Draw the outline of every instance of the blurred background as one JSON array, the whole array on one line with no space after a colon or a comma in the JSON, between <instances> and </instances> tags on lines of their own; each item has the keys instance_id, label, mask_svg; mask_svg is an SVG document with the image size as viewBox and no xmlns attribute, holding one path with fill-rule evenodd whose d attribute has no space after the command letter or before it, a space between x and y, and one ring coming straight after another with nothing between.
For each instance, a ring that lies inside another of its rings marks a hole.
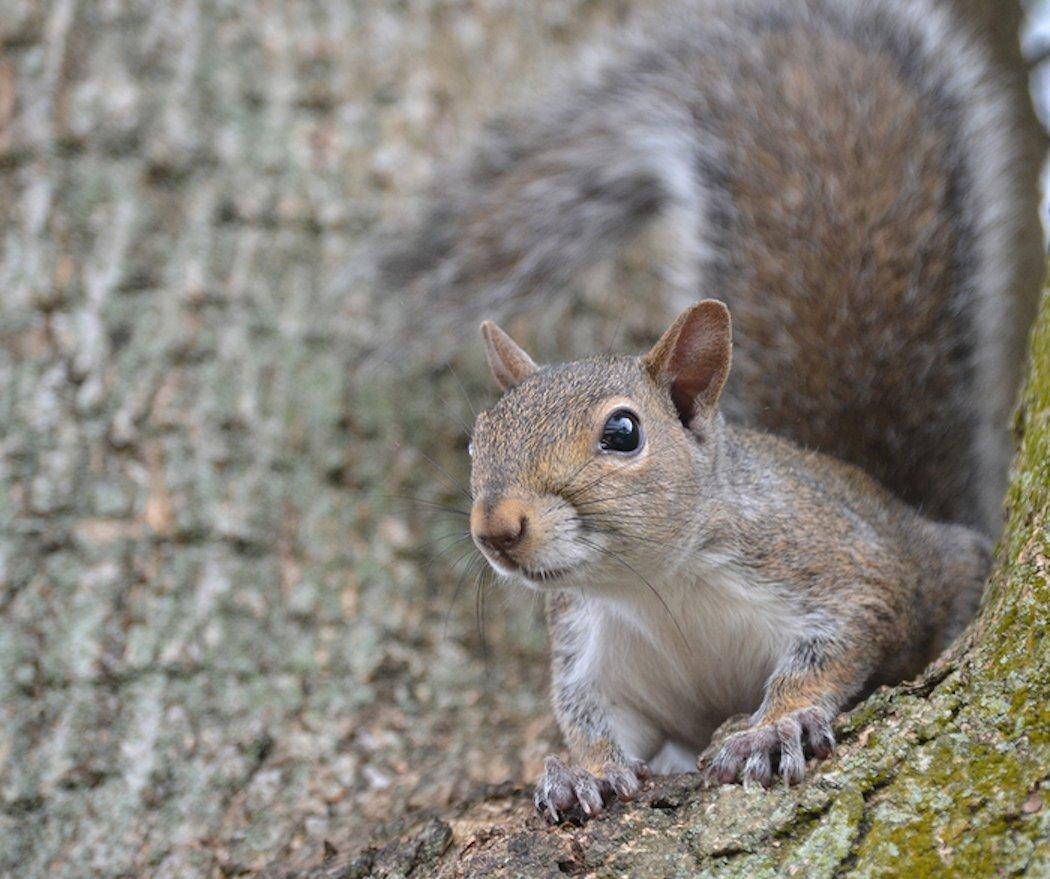
<instances>
[{"instance_id":1,"label":"blurred background","mask_svg":"<svg viewBox=\"0 0 1050 879\"><path fill-rule=\"evenodd\" d=\"M435 168L506 102L526 98L544 72L641 4L618 0L323 0L289 3L0 1L0 875L215 877L318 862L327 846L346 852L414 812L537 774L543 754L559 745L546 705L545 635L536 601L492 587L465 538L466 424L494 398L477 344L467 344L451 364L425 350L406 350L396 378L354 375L355 357L383 331L368 268L378 229L395 227L415 209ZM511 326L542 357L643 346L663 327L664 315L639 307L660 285L650 243L644 241L585 281L571 302ZM1034 82L1039 117L1050 121L1050 0L1021 7L1001 0L958 0L973 27L986 36L1023 91ZM1032 119L1024 168L1034 195L1043 146Z\"/></svg>"}]
</instances>

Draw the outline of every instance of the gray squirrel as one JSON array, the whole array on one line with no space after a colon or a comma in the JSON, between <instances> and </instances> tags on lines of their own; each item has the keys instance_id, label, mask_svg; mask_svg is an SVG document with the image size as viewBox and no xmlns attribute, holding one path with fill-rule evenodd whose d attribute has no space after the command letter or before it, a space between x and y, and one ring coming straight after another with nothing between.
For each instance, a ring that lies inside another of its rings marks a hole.
<instances>
[{"instance_id":1,"label":"gray squirrel","mask_svg":"<svg viewBox=\"0 0 1050 879\"><path fill-rule=\"evenodd\" d=\"M428 214L383 262L387 282L410 293L429 322L458 327L551 295L658 219L674 238L678 296L690 305L644 358L606 357L541 368L491 322L483 327L489 361L506 395L475 425L472 536L497 571L547 593L555 713L576 762L549 757L536 804L550 819L600 812L611 796L631 797L648 772L691 768L716 727L736 711L751 712L751 727L727 738L709 767L718 781L799 782L807 753L823 758L832 749L831 719L877 684L913 676L953 638L976 609L1000 520L1009 445L1007 425L1034 295L1018 283L1011 251L1024 202L1010 167L1016 153L1009 105L983 52L944 9L924 0L700 0L661 6L639 30L623 37L602 67L569 78L558 93L494 125L466 166L442 176Z\"/></svg>"}]
</instances>

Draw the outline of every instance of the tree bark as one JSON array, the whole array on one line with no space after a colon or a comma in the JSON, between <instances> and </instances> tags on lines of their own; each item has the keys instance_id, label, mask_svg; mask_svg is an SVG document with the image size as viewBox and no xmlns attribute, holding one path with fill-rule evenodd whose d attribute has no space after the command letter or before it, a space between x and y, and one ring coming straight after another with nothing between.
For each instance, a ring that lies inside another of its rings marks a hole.
<instances>
[{"instance_id":1,"label":"tree bark","mask_svg":"<svg viewBox=\"0 0 1050 879\"><path fill-rule=\"evenodd\" d=\"M258 873L417 874L519 869L522 874L761 872L811 858L799 875L825 868L873 873L898 860L1045 872L1047 814L1037 782L1046 772L1046 647L1038 639L1046 605L1047 316L1038 337L1008 535L980 628L924 685L875 697L844 722L841 755L796 792L699 791L690 776L660 783L642 801L586 828L550 831L533 819L525 788L484 786L536 775L544 752L559 747L545 701L546 644L530 607L474 608L472 575L439 508L459 506L469 402L489 385L479 351L438 376L425 362L394 385L365 385L348 371L358 345L379 332L366 269L372 230L411 208L433 169L470 131L600 27L617 23L637 4L619 0L324 2L269 4L2 0L0 25L0 875L209 877ZM654 284L640 281L604 310L592 303L562 329L563 351L604 349L629 308L647 320ZM966 0L1002 36L996 44L1024 87L1015 52L1016 5ZM1020 170L1034 182L1041 137Z\"/></svg>"},{"instance_id":2,"label":"tree bark","mask_svg":"<svg viewBox=\"0 0 1050 879\"><path fill-rule=\"evenodd\" d=\"M518 787L483 796L447 812L418 819L415 828L383 847L373 847L300 875L330 879L368 876L617 877L679 876L760 877L1045 876L1050 874L1050 547L1050 297L1045 296L1033 338L1027 386L1016 424L1021 441L1008 498L1009 520L979 616L956 645L917 682L880 691L837 722L838 752L797 788L749 791L734 785L704 791L696 774L658 780L636 803L615 805L607 815L584 825L552 829L533 811L530 789Z\"/></svg>"}]
</instances>

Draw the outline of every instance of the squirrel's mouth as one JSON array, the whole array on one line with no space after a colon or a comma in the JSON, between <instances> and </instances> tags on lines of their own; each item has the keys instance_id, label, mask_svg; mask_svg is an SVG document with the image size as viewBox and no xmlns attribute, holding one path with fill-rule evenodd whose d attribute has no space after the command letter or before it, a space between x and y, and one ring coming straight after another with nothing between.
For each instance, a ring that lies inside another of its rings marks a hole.
<instances>
[{"instance_id":1,"label":"squirrel's mouth","mask_svg":"<svg viewBox=\"0 0 1050 879\"><path fill-rule=\"evenodd\" d=\"M558 569L533 569L519 566L518 573L522 576L531 581L537 583L547 583L559 579L575 570L574 566L566 567Z\"/></svg>"},{"instance_id":2,"label":"squirrel's mouth","mask_svg":"<svg viewBox=\"0 0 1050 879\"><path fill-rule=\"evenodd\" d=\"M580 566L574 565L557 568L541 568L526 566L508 556L505 552L496 554L483 552L490 564L500 573L507 575L516 575L534 584L545 584L561 578L575 571ZM497 554L497 558L492 557Z\"/></svg>"},{"instance_id":3,"label":"squirrel's mouth","mask_svg":"<svg viewBox=\"0 0 1050 879\"><path fill-rule=\"evenodd\" d=\"M564 577L576 571L581 566L577 565L570 565L558 568L541 568L524 565L502 552L495 553L483 551L482 553L497 572L510 576L518 576L532 584L546 584Z\"/></svg>"}]
</instances>

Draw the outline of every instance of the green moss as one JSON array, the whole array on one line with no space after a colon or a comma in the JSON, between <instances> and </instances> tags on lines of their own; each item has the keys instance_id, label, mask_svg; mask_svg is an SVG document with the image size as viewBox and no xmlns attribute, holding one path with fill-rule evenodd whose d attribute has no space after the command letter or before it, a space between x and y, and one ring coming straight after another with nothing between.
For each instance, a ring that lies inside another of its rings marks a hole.
<instances>
[{"instance_id":1,"label":"green moss","mask_svg":"<svg viewBox=\"0 0 1050 879\"><path fill-rule=\"evenodd\" d=\"M1046 763L1020 757L1007 742L991 744L970 739L962 733L946 733L912 756L890 787L883 791L871 814L871 825L857 853L856 876L997 875L1013 852L1031 850L1032 843L1026 830L1010 835L1006 833Z\"/></svg>"},{"instance_id":2,"label":"green moss","mask_svg":"<svg viewBox=\"0 0 1050 879\"><path fill-rule=\"evenodd\" d=\"M802 876L814 879L832 876L848 855L859 832L864 810L864 800L858 788L850 788L843 791L829 812L819 821L818 825L804 840L780 865L780 875Z\"/></svg>"}]
</instances>

